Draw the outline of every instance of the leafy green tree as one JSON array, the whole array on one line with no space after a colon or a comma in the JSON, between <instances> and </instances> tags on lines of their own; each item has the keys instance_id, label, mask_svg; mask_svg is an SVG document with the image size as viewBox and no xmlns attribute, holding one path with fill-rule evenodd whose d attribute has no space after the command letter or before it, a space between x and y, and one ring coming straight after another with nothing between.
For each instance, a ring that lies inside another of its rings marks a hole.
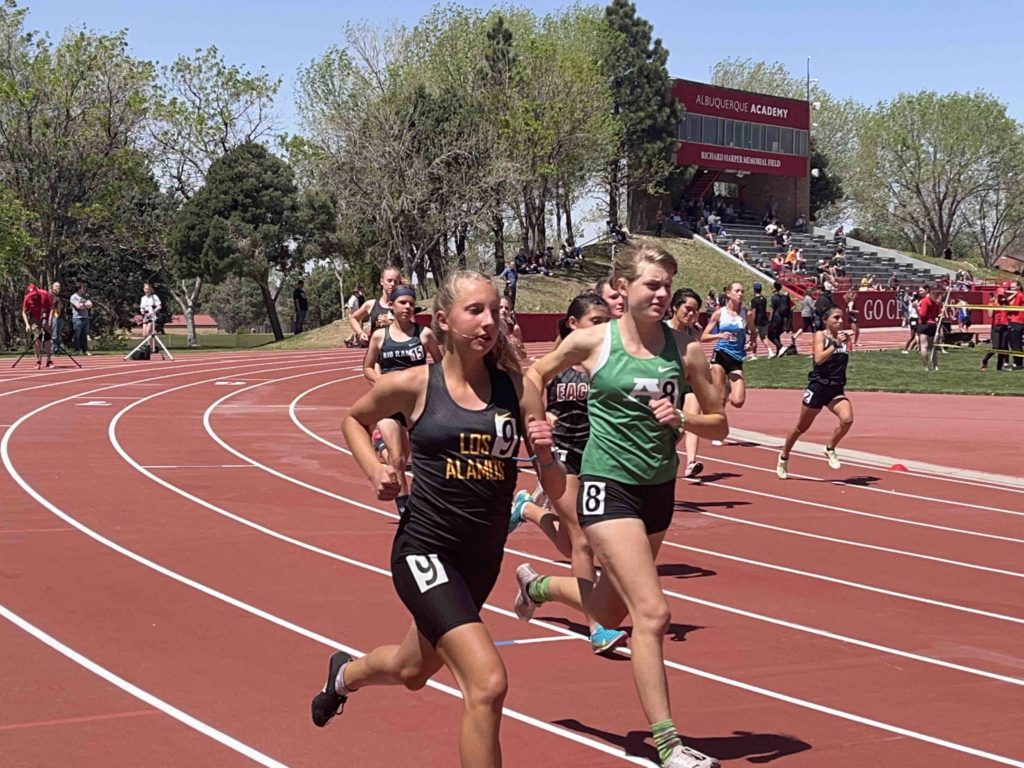
<instances>
[{"instance_id":1,"label":"leafy green tree","mask_svg":"<svg viewBox=\"0 0 1024 768\"><path fill-rule=\"evenodd\" d=\"M843 193L842 180L835 174L831 172L829 159L817 149L816 143L812 138L809 158L811 171L810 186L810 216L812 221L817 220L821 211L833 205L843 199Z\"/></svg>"},{"instance_id":2,"label":"leafy green tree","mask_svg":"<svg viewBox=\"0 0 1024 768\"><path fill-rule=\"evenodd\" d=\"M273 101L282 82L261 69L254 73L235 65L227 64L215 46L204 50L198 50L191 56L179 56L171 65L162 67L154 89L153 115L148 127L149 145L155 171L162 185L179 201L189 200L203 184L210 165L232 148L244 143L268 140L274 132ZM172 258L167 264L172 271L169 282L170 293L187 319L187 343L192 346L197 340L193 320L203 285L203 278L187 270L183 274L172 270L182 263Z\"/></svg>"},{"instance_id":3,"label":"leafy green tree","mask_svg":"<svg viewBox=\"0 0 1024 768\"><path fill-rule=\"evenodd\" d=\"M673 155L679 120L667 64L669 53L659 38L654 38L652 24L638 15L636 5L630 0L613 0L605 9L605 23L620 36L618 44L607 53L605 73L611 86L614 113L621 127L619 151L610 164L607 179L609 198L609 219L620 224L619 201L624 188L627 196L628 226L634 229L640 225L640 194L647 192L663 192L666 179L674 170Z\"/></svg>"},{"instance_id":4,"label":"leafy green tree","mask_svg":"<svg viewBox=\"0 0 1024 768\"><path fill-rule=\"evenodd\" d=\"M882 103L862 122L856 166L850 181L858 211L869 228L890 232L903 247L928 249L940 254L971 222L966 215L972 201L998 187L1009 169L1018 167L1019 126L1007 115L1005 105L983 92L941 95L924 90L915 94L903 94L891 102Z\"/></svg>"},{"instance_id":5,"label":"leafy green tree","mask_svg":"<svg viewBox=\"0 0 1024 768\"><path fill-rule=\"evenodd\" d=\"M153 82L153 66L129 55L124 31L108 36L84 30L70 30L54 45L47 36L24 30L26 10L7 0L0 7L0 123L0 179L31 215L25 222L42 258L39 273L45 283L59 276L67 257L93 246L108 227L108 217L126 201L111 204L115 191L122 191L139 179L138 161L148 109L148 94Z\"/></svg>"},{"instance_id":6,"label":"leafy green tree","mask_svg":"<svg viewBox=\"0 0 1024 768\"><path fill-rule=\"evenodd\" d=\"M266 309L260 288L252 279L230 275L212 288L203 303L209 314L216 319L219 326L229 333L235 333L241 330L262 326L266 317Z\"/></svg>"},{"instance_id":7,"label":"leafy green tree","mask_svg":"<svg viewBox=\"0 0 1024 768\"><path fill-rule=\"evenodd\" d=\"M249 142L236 147L212 163L206 175L206 183L181 209L172 234L172 248L177 260L176 273L216 282L228 273L251 278L259 286L272 330L278 341L284 338L275 304L284 278L298 264L297 241L302 235L297 192L290 167L259 144ZM275 272L278 278L275 287L270 284Z\"/></svg>"}]
</instances>

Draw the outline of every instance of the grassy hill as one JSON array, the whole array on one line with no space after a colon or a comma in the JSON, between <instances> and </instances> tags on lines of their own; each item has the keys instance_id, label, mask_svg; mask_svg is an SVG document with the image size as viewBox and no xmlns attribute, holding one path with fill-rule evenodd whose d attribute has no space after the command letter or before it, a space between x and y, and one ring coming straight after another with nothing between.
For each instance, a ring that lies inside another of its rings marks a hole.
<instances>
[{"instance_id":1,"label":"grassy hill","mask_svg":"<svg viewBox=\"0 0 1024 768\"><path fill-rule=\"evenodd\" d=\"M572 299L582 291L592 288L597 281L610 273L613 247L608 242L590 246L584 250L584 261L579 269L558 270L552 275L521 275L518 288L517 307L518 312L543 312L562 313ZM680 268L672 289L689 286L703 296L712 288L717 292L731 281L737 280L749 285L757 279L753 275L714 251L692 240L635 236L635 242L654 242L674 255ZM338 347L352 334L347 320L341 320L274 344L266 345L265 349L314 349ZM421 306L431 306L432 291L420 300ZM766 292L771 293L765 278ZM503 287L503 281L497 281L499 287Z\"/></svg>"}]
</instances>

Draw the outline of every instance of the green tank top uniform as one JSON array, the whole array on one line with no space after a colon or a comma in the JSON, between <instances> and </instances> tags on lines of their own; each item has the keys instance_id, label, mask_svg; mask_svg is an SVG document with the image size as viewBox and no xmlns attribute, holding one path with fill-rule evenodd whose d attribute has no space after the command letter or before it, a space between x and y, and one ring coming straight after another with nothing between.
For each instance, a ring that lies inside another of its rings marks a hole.
<instances>
[{"instance_id":1,"label":"green tank top uniform","mask_svg":"<svg viewBox=\"0 0 1024 768\"><path fill-rule=\"evenodd\" d=\"M678 429L657 423L649 405L652 400L667 395L678 409L689 388L682 376L684 369L671 329L662 325L665 342L659 354L651 358L638 358L627 353L622 344L618 320L608 322L599 359L591 376L588 404L591 433L583 454L581 474L602 477L632 485L654 485L670 481L677 475L678 459L675 449L679 434Z\"/></svg>"}]
</instances>

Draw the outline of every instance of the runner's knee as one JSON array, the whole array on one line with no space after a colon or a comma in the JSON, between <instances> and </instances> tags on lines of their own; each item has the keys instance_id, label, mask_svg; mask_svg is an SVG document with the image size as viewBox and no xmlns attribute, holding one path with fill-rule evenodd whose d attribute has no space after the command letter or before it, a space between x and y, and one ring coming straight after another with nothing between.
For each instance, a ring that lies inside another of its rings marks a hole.
<instances>
[{"instance_id":1,"label":"runner's knee","mask_svg":"<svg viewBox=\"0 0 1024 768\"><path fill-rule=\"evenodd\" d=\"M478 708L494 711L500 710L507 694L508 686L507 676L502 666L498 665L495 669L476 675L474 679L469 681L464 695L467 707Z\"/></svg>"}]
</instances>

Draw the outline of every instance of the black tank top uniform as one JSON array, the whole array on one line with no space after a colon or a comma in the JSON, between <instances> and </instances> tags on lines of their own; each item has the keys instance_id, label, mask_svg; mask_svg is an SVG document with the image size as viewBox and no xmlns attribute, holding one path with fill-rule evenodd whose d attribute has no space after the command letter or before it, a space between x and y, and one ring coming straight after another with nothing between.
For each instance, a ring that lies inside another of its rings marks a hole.
<instances>
[{"instance_id":1,"label":"black tank top uniform","mask_svg":"<svg viewBox=\"0 0 1024 768\"><path fill-rule=\"evenodd\" d=\"M413 616L419 630L434 646L449 629L479 620L479 610L496 582L500 568L518 469L514 459L519 449L521 419L517 394L509 374L497 369L490 369L491 396L485 409L471 410L456 404L449 394L441 365L430 366L424 412L410 431L413 472L411 492L392 548L392 577L399 595Z\"/></svg>"},{"instance_id":2,"label":"black tank top uniform","mask_svg":"<svg viewBox=\"0 0 1024 768\"><path fill-rule=\"evenodd\" d=\"M836 350L827 360L822 363L814 365L808 376L808 385L805 391L803 401L807 407L817 409L824 407L837 398L843 396L846 382L846 371L849 357L847 343L840 343L830 336L826 335L824 345L825 350L835 346Z\"/></svg>"},{"instance_id":3,"label":"black tank top uniform","mask_svg":"<svg viewBox=\"0 0 1024 768\"><path fill-rule=\"evenodd\" d=\"M383 306L379 298L374 300L368 315L368 320L371 333L377 329L377 320L379 316L391 313L391 306Z\"/></svg>"},{"instance_id":4,"label":"black tank top uniform","mask_svg":"<svg viewBox=\"0 0 1024 768\"><path fill-rule=\"evenodd\" d=\"M391 326L385 329L383 342L380 348L378 356L378 363L382 374L414 367L425 364L426 360L425 349L421 339L422 326L415 323L410 338L405 341L395 341L391 335Z\"/></svg>"},{"instance_id":5,"label":"black tank top uniform","mask_svg":"<svg viewBox=\"0 0 1024 768\"><path fill-rule=\"evenodd\" d=\"M549 384L547 390L547 411L556 416L556 421L552 431L553 441L569 474L579 475L583 451L590 434L590 425L587 404L590 383L588 374L570 367L554 378Z\"/></svg>"}]
</instances>

